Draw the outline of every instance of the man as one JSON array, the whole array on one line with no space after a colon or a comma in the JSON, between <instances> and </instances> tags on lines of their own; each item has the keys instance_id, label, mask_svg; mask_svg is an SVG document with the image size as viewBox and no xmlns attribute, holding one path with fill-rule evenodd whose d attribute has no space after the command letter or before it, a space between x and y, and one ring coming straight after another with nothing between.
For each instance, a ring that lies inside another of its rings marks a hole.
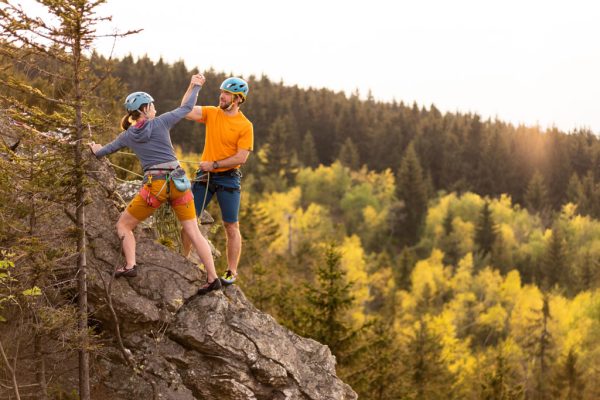
<instances>
[{"instance_id":1,"label":"man","mask_svg":"<svg viewBox=\"0 0 600 400\"><path fill-rule=\"evenodd\" d=\"M195 183L192 188L197 214L199 216L216 193L227 238L227 257L228 269L221 278L221 283L226 286L234 283L237 277L237 269L241 253L242 243L239 225L239 217L241 178L240 166L245 163L253 147L253 125L238 108L246 101L249 89L247 82L237 77L232 77L224 80L220 87L219 106L196 106L185 118L206 124L206 134L204 147ZM184 235L184 254L188 255L191 247ZM205 78L199 73L196 79L204 84ZM191 82L188 91L193 90Z\"/></svg>"}]
</instances>

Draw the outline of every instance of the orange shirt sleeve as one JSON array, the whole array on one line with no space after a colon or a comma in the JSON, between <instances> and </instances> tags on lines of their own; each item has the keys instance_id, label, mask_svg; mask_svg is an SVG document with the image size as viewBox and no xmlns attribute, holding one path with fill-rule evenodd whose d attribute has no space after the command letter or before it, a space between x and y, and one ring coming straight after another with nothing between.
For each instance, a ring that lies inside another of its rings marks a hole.
<instances>
[{"instance_id":1,"label":"orange shirt sleeve","mask_svg":"<svg viewBox=\"0 0 600 400\"><path fill-rule=\"evenodd\" d=\"M253 151L253 125L250 123L247 128L242 132L238 140L237 144L237 148L239 149L243 149L251 151Z\"/></svg>"},{"instance_id":2,"label":"orange shirt sleeve","mask_svg":"<svg viewBox=\"0 0 600 400\"><path fill-rule=\"evenodd\" d=\"M202 114L201 118L198 120L196 121L202 123L206 123L207 120L210 114L215 111L215 107L209 106L202 106L201 108Z\"/></svg>"}]
</instances>

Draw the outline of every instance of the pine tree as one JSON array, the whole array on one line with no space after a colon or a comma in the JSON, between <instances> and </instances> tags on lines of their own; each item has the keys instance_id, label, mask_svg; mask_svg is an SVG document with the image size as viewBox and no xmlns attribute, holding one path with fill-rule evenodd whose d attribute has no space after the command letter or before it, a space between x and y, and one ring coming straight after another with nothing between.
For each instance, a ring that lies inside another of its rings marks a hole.
<instances>
[{"instance_id":1,"label":"pine tree","mask_svg":"<svg viewBox=\"0 0 600 400\"><path fill-rule=\"evenodd\" d=\"M580 206L578 210L581 214L588 215L594 218L600 218L600 185L596 183L593 172L589 171L584 177L582 181L582 196L580 200Z\"/></svg>"},{"instance_id":2,"label":"pine tree","mask_svg":"<svg viewBox=\"0 0 600 400\"><path fill-rule=\"evenodd\" d=\"M397 336L394 331L392 321L377 321L368 332L368 343L365 347L357 364L358 368L351 373L348 382L352 382L352 387L359 394L359 398L366 398L376 400L395 400L401 398L402 386L406 386L406 381L409 370L397 364L401 357L401 350L398 343Z\"/></svg>"},{"instance_id":3,"label":"pine tree","mask_svg":"<svg viewBox=\"0 0 600 400\"><path fill-rule=\"evenodd\" d=\"M71 204L64 204L69 213L73 207L72 217L76 234L75 244L77 259L78 305L79 320L78 327L84 338L79 351L79 394L82 399L90 399L89 376L89 358L87 338L88 318L85 208L86 186L83 138L86 126L99 124L93 118L93 113L88 112L90 99L103 79L95 79L89 60L93 43L97 38L96 25L108 18L97 17L94 13L104 1L74 0L39 1L42 7L52 17L44 19L33 17L21 7L7 2L0 9L0 24L2 31L0 38L1 53L14 63L16 70L52 83L40 89L30 86L31 78L14 73L9 79L0 79L7 93L23 93L30 99L35 99L39 108L19 100L24 96L0 95L3 105L10 104L12 112L10 117L42 132L49 130L66 135L71 144L65 164L70 168L70 178L64 177Z\"/></svg>"},{"instance_id":4,"label":"pine tree","mask_svg":"<svg viewBox=\"0 0 600 400\"><path fill-rule=\"evenodd\" d=\"M513 253L512 249L508 248L502 234L498 234L494 242L492 249L491 256L490 260L493 267L497 268L502 274L508 273L513 266L514 268Z\"/></svg>"},{"instance_id":5,"label":"pine tree","mask_svg":"<svg viewBox=\"0 0 600 400\"><path fill-rule=\"evenodd\" d=\"M575 282L574 283L577 292L598 288L600 281L600 260L594 257L592 253L588 250L582 256L575 270L575 276L570 279Z\"/></svg>"},{"instance_id":6,"label":"pine tree","mask_svg":"<svg viewBox=\"0 0 600 400\"><path fill-rule=\"evenodd\" d=\"M547 134L546 138L545 149L548 158L544 174L548 180L548 187L550 203L556 210L564 201L565 196L569 181L572 174L572 170L570 158L567 152L568 148L566 144L566 136L559 133L557 129L551 129Z\"/></svg>"},{"instance_id":7,"label":"pine tree","mask_svg":"<svg viewBox=\"0 0 600 400\"><path fill-rule=\"evenodd\" d=\"M544 256L542 260L540 282L543 288L549 289L559 284L568 287L568 282L566 282L569 267L567 259L567 253L565 240L558 225L555 225L552 231L552 235L549 242Z\"/></svg>"},{"instance_id":8,"label":"pine tree","mask_svg":"<svg viewBox=\"0 0 600 400\"><path fill-rule=\"evenodd\" d=\"M522 388L514 384L511 377L513 373L511 366L507 361L500 347L499 348L493 368L485 372L484 376L484 380L482 384L482 392L480 398L483 400L514 400L522 398Z\"/></svg>"},{"instance_id":9,"label":"pine tree","mask_svg":"<svg viewBox=\"0 0 600 400\"><path fill-rule=\"evenodd\" d=\"M444 360L442 353L442 346L440 337L434 334L429 328L426 321L420 319L415 325L411 334L407 336L407 342L405 346L402 361L410 375L402 389L404 398L439 400L452 399L452 391L451 386L453 381L453 377Z\"/></svg>"},{"instance_id":10,"label":"pine tree","mask_svg":"<svg viewBox=\"0 0 600 400\"><path fill-rule=\"evenodd\" d=\"M258 308L276 316L280 315L277 311L275 302L280 286L285 282L273 281L272 275L287 276L282 270L282 263L277 258L272 256L265 251L271 243L279 237L278 227L268 215L263 208L252 203L245 203L240 214L240 219L243 223L245 228L242 232L242 237L244 245L241 261L244 264L252 267L245 276L242 285L246 294Z\"/></svg>"},{"instance_id":11,"label":"pine tree","mask_svg":"<svg viewBox=\"0 0 600 400\"><path fill-rule=\"evenodd\" d=\"M47 398L48 394L45 367L47 347L40 339L44 331L47 335L48 327L32 321L39 320L40 298L44 292L39 288L48 288L62 280L72 280L72 270L60 269L63 256L73 254L75 246L68 232L68 227L53 221L56 215L62 213L62 204L70 200L67 188L63 186L63 179L69 179L71 171L64 161L65 145L56 140L47 140L36 131L20 125L0 112L0 169L4 172L0 176L0 235L0 321L18 322L12 336L0 337L0 345L7 352L11 351L15 360L19 359L20 363L27 363L29 357L33 358L32 363L37 369L37 380L40 398ZM54 301L46 314L52 314L65 330L77 331L77 325L66 315L70 314L71 305L64 305ZM31 357L24 351L19 352L22 331L32 332L35 339L35 345ZM15 396L19 397L17 384L13 383ZM4 317L3 306L12 317ZM16 296L17 293L31 293L27 296ZM46 156L38 157L44 151Z\"/></svg>"},{"instance_id":12,"label":"pine tree","mask_svg":"<svg viewBox=\"0 0 600 400\"><path fill-rule=\"evenodd\" d=\"M581 400L584 398L583 394L586 385L582 371L578 367L578 355L572 347L568 353L563 363L557 367L557 371L553 380L552 379L553 393L553 398L557 399L576 400Z\"/></svg>"},{"instance_id":13,"label":"pine tree","mask_svg":"<svg viewBox=\"0 0 600 400\"><path fill-rule=\"evenodd\" d=\"M486 200L480 212L479 218L475 230L475 236L474 241L477 249L482 258L491 253L498 234L497 230L490 207L489 201Z\"/></svg>"},{"instance_id":14,"label":"pine tree","mask_svg":"<svg viewBox=\"0 0 600 400\"><path fill-rule=\"evenodd\" d=\"M302 164L306 167L314 168L318 166L319 161L315 144L314 138L310 130L305 134L302 144L299 157Z\"/></svg>"},{"instance_id":15,"label":"pine tree","mask_svg":"<svg viewBox=\"0 0 600 400\"><path fill-rule=\"evenodd\" d=\"M401 162L397 177L397 197L403 203L403 207L398 216L396 222L397 227L395 231L401 234L403 244L413 244L417 242L424 220L427 210L427 188L421 166L413 144L408 146Z\"/></svg>"},{"instance_id":16,"label":"pine tree","mask_svg":"<svg viewBox=\"0 0 600 400\"><path fill-rule=\"evenodd\" d=\"M541 400L547 398L546 394L548 390L547 378L550 365L548 365L551 356L549 355L552 337L548 329L548 324L551 317L548 296L544 296L542 312L542 325L539 334L538 348L539 372L537 386L538 398Z\"/></svg>"},{"instance_id":17,"label":"pine tree","mask_svg":"<svg viewBox=\"0 0 600 400\"><path fill-rule=\"evenodd\" d=\"M536 317L532 319L527 330L529 335L523 346L528 352L533 361L534 375L534 380L530 386L526 388L526 397L529 398L543 400L550 398L550 373L553 360L554 359L553 352L555 344L552 336L548 329L551 318L549 298L548 294L544 294L542 306L541 310L535 310Z\"/></svg>"},{"instance_id":18,"label":"pine tree","mask_svg":"<svg viewBox=\"0 0 600 400\"><path fill-rule=\"evenodd\" d=\"M292 181L296 171L298 160L294 144L292 139L295 135L294 125L290 116L283 116L276 119L269 127L267 131L267 135L268 145L264 146L266 152L268 163L266 171L267 173L262 180L266 180L265 187L269 190L284 190Z\"/></svg>"},{"instance_id":19,"label":"pine tree","mask_svg":"<svg viewBox=\"0 0 600 400\"><path fill-rule=\"evenodd\" d=\"M361 337L368 325L354 328L349 311L353 304L352 283L347 281L346 273L342 268L340 263L341 255L333 244L329 244L325 251L325 262L317 267L315 284L306 285L305 306L301 311L302 317L298 330L301 335L310 337L324 344L328 345L331 351L336 357L339 366L338 373L342 379L352 376L360 361L360 354L365 344Z\"/></svg>"},{"instance_id":20,"label":"pine tree","mask_svg":"<svg viewBox=\"0 0 600 400\"><path fill-rule=\"evenodd\" d=\"M575 172L570 178L567 190L566 197L567 201L578 205L578 211L581 211L581 206L583 203L583 196L584 198L583 187L581 181Z\"/></svg>"},{"instance_id":21,"label":"pine tree","mask_svg":"<svg viewBox=\"0 0 600 400\"><path fill-rule=\"evenodd\" d=\"M325 253L325 263L318 266L316 273L316 285L307 285L306 301L308 305L307 314L306 328L304 333L318 341L327 344L335 356L340 356L344 349L344 342L350 335L353 329L349 326L347 311L350 307L354 299L351 293L352 284L346 281L346 274L340 265L341 254L336 250L334 244L329 244Z\"/></svg>"},{"instance_id":22,"label":"pine tree","mask_svg":"<svg viewBox=\"0 0 600 400\"><path fill-rule=\"evenodd\" d=\"M458 244L458 240L453 233L454 233L454 229L453 224L454 216L451 210L449 208L448 210L442 224L443 227L444 235L441 239L440 244L440 248L444 253L444 257L443 262L447 265L452 265L456 266L459 260L460 254Z\"/></svg>"},{"instance_id":23,"label":"pine tree","mask_svg":"<svg viewBox=\"0 0 600 400\"><path fill-rule=\"evenodd\" d=\"M359 152L356 146L349 136L345 141L341 148L339 153L338 158L343 165L354 171L358 170L360 166Z\"/></svg>"},{"instance_id":24,"label":"pine tree","mask_svg":"<svg viewBox=\"0 0 600 400\"><path fill-rule=\"evenodd\" d=\"M411 273L413 269L416 262L416 257L411 250L407 247L405 247L400 254L399 258L398 256L397 266L394 270L394 277L395 283L397 288L403 290L409 290L411 285Z\"/></svg>"},{"instance_id":25,"label":"pine tree","mask_svg":"<svg viewBox=\"0 0 600 400\"><path fill-rule=\"evenodd\" d=\"M476 186L480 194L494 197L507 192L508 188L508 183L511 178L512 173L509 152L505 142L497 127L485 143L481 157L481 169L479 178Z\"/></svg>"},{"instance_id":26,"label":"pine tree","mask_svg":"<svg viewBox=\"0 0 600 400\"><path fill-rule=\"evenodd\" d=\"M452 234L454 230L453 222L454 218L454 214L450 208L449 207L444 218L442 225L444 232L444 236L448 236Z\"/></svg>"},{"instance_id":27,"label":"pine tree","mask_svg":"<svg viewBox=\"0 0 600 400\"><path fill-rule=\"evenodd\" d=\"M530 180L525 195L525 204L528 210L533 213L542 213L550 206L548 198L548 192L542 175L537 170Z\"/></svg>"},{"instance_id":28,"label":"pine tree","mask_svg":"<svg viewBox=\"0 0 600 400\"><path fill-rule=\"evenodd\" d=\"M475 114L470 119L465 121L465 125L462 130L463 141L461 162L463 169L461 176L466 178L472 188L476 188L475 184L479 181L478 176L481 172L483 162L482 158L485 141L485 130L480 116Z\"/></svg>"}]
</instances>

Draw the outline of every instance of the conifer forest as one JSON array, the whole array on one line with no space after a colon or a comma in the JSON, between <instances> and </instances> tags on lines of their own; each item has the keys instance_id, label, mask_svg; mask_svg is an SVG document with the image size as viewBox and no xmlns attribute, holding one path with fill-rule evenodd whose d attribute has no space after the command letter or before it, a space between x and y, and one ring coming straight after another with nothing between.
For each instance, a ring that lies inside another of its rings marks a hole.
<instances>
[{"instance_id":1,"label":"conifer forest","mask_svg":"<svg viewBox=\"0 0 600 400\"><path fill-rule=\"evenodd\" d=\"M364 93L345 94L322 88L302 88L272 81L268 76L245 76L251 89L242 111L254 125L254 149L244 167L240 225L244 243L238 285L257 308L273 316L283 327L327 345L336 358L338 376L364 399L548 399L589 400L600 398L600 138L589 130L562 131L531 126L519 126L469 113L442 113L433 105L381 102ZM46 3L63 20L63 30L47 29L42 45L25 31L42 29L43 21L29 20L0 4L0 172L0 321L36 330L37 346L49 335L62 338L65 352L80 352L79 367L85 370L86 359L102 349L102 341L88 329L86 298L75 294L86 285L85 209L88 182L85 178L87 142L107 143L118 135L124 97L133 90L152 94L158 114L178 107L191 75L200 71L207 77L197 104L216 105L220 84L230 73L189 69L183 61L171 63L146 57L108 58L93 51L94 31L104 22L93 13L94 1L60 0ZM183 120L170 132L179 160L199 160L204 144L204 125ZM109 157L119 180L129 180L142 171L136 158L120 152ZM0 338L0 386L13 386L10 342ZM210 239L218 250L225 246L218 206L214 201L207 209L216 221ZM72 398L58 390L48 381L46 398ZM176 248L175 230L164 232L160 242ZM55 226L55 214L68 215L71 225ZM219 271L226 267L225 256L215 259ZM74 259L81 273L63 267ZM192 161L184 166L192 174L196 166ZM86 12L75 12L80 2Z\"/></svg>"}]
</instances>

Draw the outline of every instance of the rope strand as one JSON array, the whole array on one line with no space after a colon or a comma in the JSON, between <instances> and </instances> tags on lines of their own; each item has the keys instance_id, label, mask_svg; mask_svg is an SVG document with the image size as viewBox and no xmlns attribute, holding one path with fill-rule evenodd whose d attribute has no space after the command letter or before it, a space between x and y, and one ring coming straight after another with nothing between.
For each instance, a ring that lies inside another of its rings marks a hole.
<instances>
[{"instance_id":1,"label":"rope strand","mask_svg":"<svg viewBox=\"0 0 600 400\"><path fill-rule=\"evenodd\" d=\"M130 173L139 177L143 179L144 177L145 176L136 173L125 168L119 166L111 162L109 161L111 160L106 159L106 160L110 165L114 167Z\"/></svg>"},{"instance_id":2,"label":"rope strand","mask_svg":"<svg viewBox=\"0 0 600 400\"><path fill-rule=\"evenodd\" d=\"M120 154L132 156L136 156L137 158L136 154L132 153L118 151L115 153ZM197 164L198 162L199 161L181 160L177 160L180 162L184 163Z\"/></svg>"}]
</instances>

